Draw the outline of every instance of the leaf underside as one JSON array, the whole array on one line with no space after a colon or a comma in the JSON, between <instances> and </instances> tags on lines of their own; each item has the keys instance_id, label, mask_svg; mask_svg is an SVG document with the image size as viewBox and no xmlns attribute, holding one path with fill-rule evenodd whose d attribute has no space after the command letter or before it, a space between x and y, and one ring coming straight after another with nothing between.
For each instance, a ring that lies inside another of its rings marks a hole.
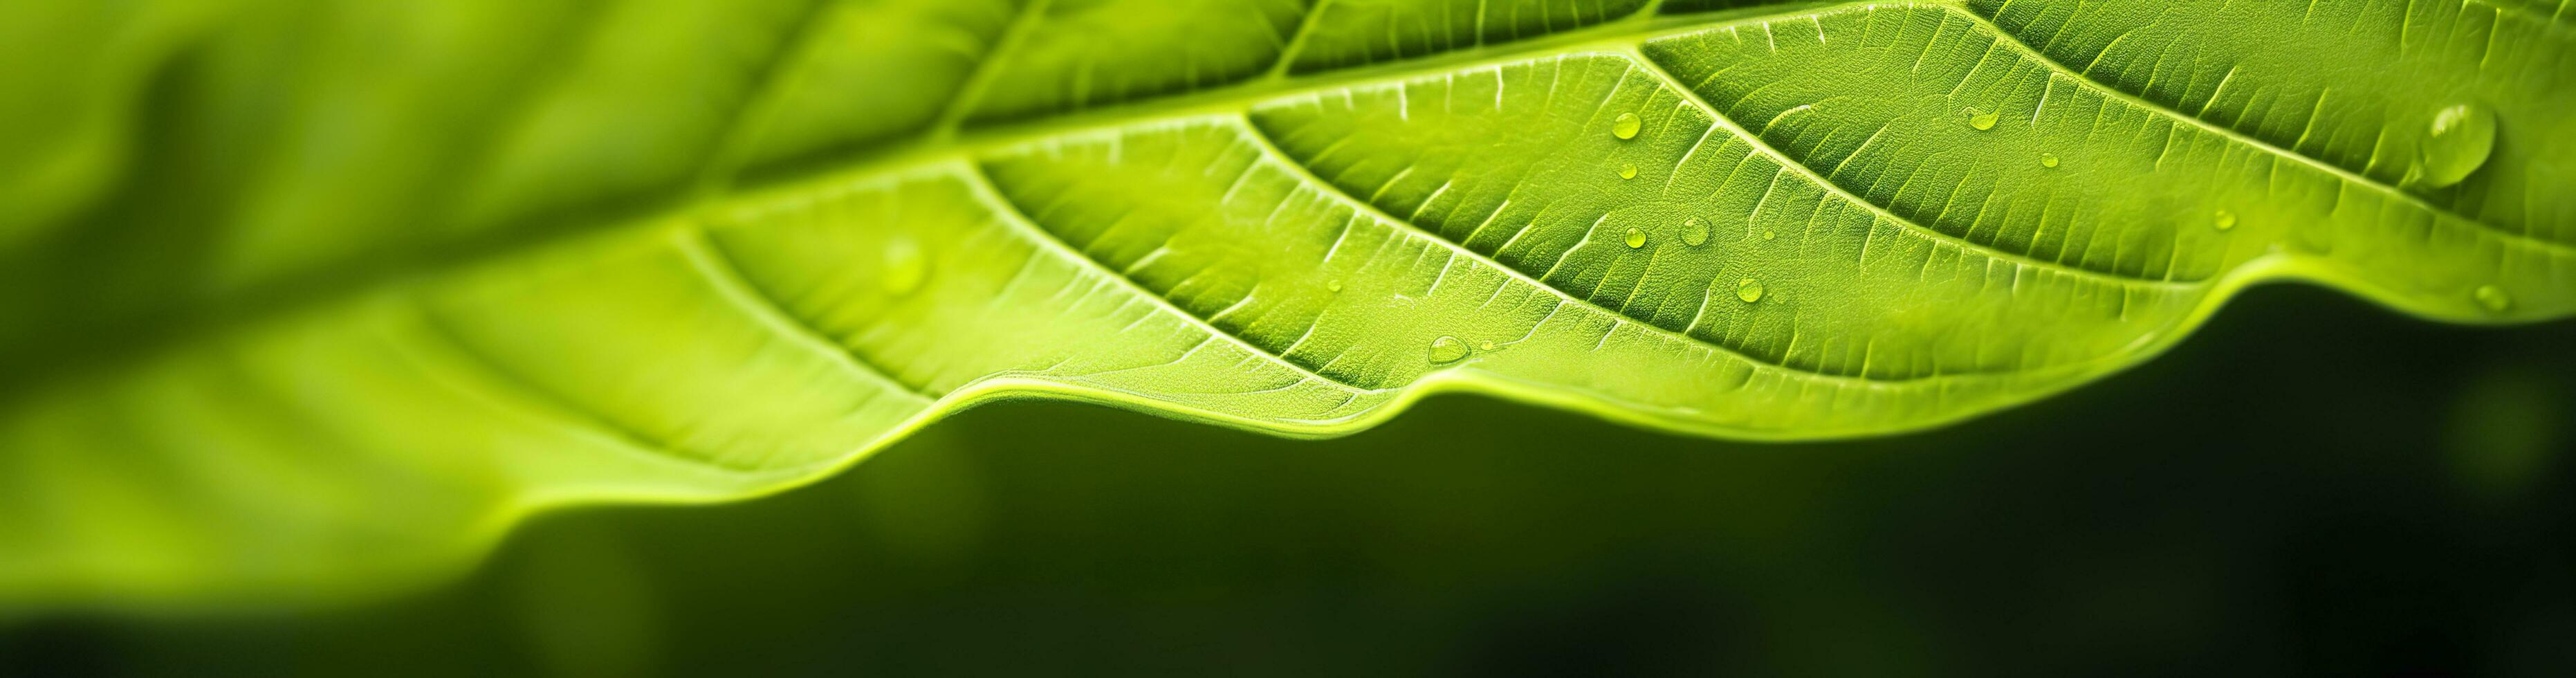
<instances>
[{"instance_id":1,"label":"leaf underside","mask_svg":"<svg viewBox=\"0 0 2576 678\"><path fill-rule=\"evenodd\" d=\"M2072 0L1816 5L1710 0L1107 0L84 2L13 4L31 58L0 66L0 284L0 540L0 607L293 601L342 596L453 570L527 513L572 504L733 500L815 480L950 412L995 398L1062 397L1294 436L1347 434L1440 390L1487 393L1669 430L1738 438L1807 439L1917 430L2050 394L2136 363L2178 341L2238 287L2273 279L2318 281L2427 318L2486 324L2566 317L2576 297L2576 9L2546 0L2082 3Z\"/></svg>"}]
</instances>

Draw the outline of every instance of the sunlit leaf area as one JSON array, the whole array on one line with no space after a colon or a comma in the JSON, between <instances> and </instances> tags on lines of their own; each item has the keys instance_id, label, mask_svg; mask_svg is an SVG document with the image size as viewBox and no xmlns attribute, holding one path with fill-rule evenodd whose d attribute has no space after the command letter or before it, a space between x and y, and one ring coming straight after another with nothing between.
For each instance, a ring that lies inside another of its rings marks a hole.
<instances>
[{"instance_id":1,"label":"sunlit leaf area","mask_svg":"<svg viewBox=\"0 0 2576 678\"><path fill-rule=\"evenodd\" d=\"M2576 669L2576 190L2576 4L2562 0L1934 0L1878 3L1745 0L20 0L0 3L0 673L40 675L2092 675L2104 673L2553 676Z\"/></svg>"}]
</instances>

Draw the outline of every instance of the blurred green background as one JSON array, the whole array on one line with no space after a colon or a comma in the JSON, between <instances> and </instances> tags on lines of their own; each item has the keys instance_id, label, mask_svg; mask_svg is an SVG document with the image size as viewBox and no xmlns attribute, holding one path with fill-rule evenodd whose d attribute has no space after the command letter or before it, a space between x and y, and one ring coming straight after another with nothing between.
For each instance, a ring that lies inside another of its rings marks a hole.
<instances>
[{"instance_id":1,"label":"blurred green background","mask_svg":"<svg viewBox=\"0 0 2576 678\"><path fill-rule=\"evenodd\" d=\"M1081 405L1008 402L940 423L835 479L767 499L710 507L600 509L543 517L468 578L379 603L332 611L148 620L69 616L13 621L0 628L0 668L40 675L738 674L755 672L899 675L1488 675L1682 673L1923 676L2069 674L2569 675L2576 666L2576 323L2485 330L2431 325L2314 288L2255 289L2169 356L2069 395L1923 435L1821 444L1749 444L1651 434L1564 413L1467 397L1438 397L1384 427L1334 441L1290 441Z\"/></svg>"}]
</instances>

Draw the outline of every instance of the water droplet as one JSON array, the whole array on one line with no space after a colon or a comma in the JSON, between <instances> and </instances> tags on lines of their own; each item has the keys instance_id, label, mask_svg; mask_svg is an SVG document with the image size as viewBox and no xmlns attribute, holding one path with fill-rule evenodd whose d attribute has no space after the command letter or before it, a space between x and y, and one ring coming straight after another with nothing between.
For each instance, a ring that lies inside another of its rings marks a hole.
<instances>
[{"instance_id":1,"label":"water droplet","mask_svg":"<svg viewBox=\"0 0 2576 678\"><path fill-rule=\"evenodd\" d=\"M2511 307L2512 302L2509 294L2497 285L2490 284L2480 286L2473 291L2473 298L2488 311L2502 313Z\"/></svg>"},{"instance_id":2,"label":"water droplet","mask_svg":"<svg viewBox=\"0 0 2576 678\"><path fill-rule=\"evenodd\" d=\"M1646 244L1648 239L1646 233L1642 230L1633 226L1628 228L1625 234L1624 239L1625 244L1632 249L1641 248Z\"/></svg>"},{"instance_id":3,"label":"water droplet","mask_svg":"<svg viewBox=\"0 0 2576 678\"><path fill-rule=\"evenodd\" d=\"M1625 164L1619 171L1619 176L1623 179L1632 179L1636 177L1638 173L1638 169L1632 164Z\"/></svg>"},{"instance_id":4,"label":"water droplet","mask_svg":"<svg viewBox=\"0 0 2576 678\"><path fill-rule=\"evenodd\" d=\"M1465 343L1453 336L1444 336L1436 338L1431 344L1429 351L1429 359L1436 364L1444 364L1458 361L1466 357L1469 351Z\"/></svg>"},{"instance_id":5,"label":"water droplet","mask_svg":"<svg viewBox=\"0 0 2576 678\"><path fill-rule=\"evenodd\" d=\"M1615 119L1612 131L1615 137L1622 140L1631 139L1637 136L1641 129L1642 122L1638 116L1633 113L1622 113Z\"/></svg>"},{"instance_id":6,"label":"water droplet","mask_svg":"<svg viewBox=\"0 0 2576 678\"><path fill-rule=\"evenodd\" d=\"M1326 287L1329 292L1335 293L1339 293L1343 291L1344 287L1343 282L1337 280L1331 280L1326 283Z\"/></svg>"},{"instance_id":7,"label":"water droplet","mask_svg":"<svg viewBox=\"0 0 2576 678\"><path fill-rule=\"evenodd\" d=\"M2213 225L2216 230L2227 231L2235 227L2238 221L2237 216L2228 210L2220 210L2215 213Z\"/></svg>"},{"instance_id":8,"label":"water droplet","mask_svg":"<svg viewBox=\"0 0 2576 678\"><path fill-rule=\"evenodd\" d=\"M1998 122L1999 114L1995 112L1979 112L1969 108L1970 116L1967 123L1973 128L1980 131L1991 130Z\"/></svg>"},{"instance_id":9,"label":"water droplet","mask_svg":"<svg viewBox=\"0 0 2576 678\"><path fill-rule=\"evenodd\" d=\"M1776 238L1776 232L1767 230L1762 233L1762 239L1768 241Z\"/></svg>"},{"instance_id":10,"label":"water droplet","mask_svg":"<svg viewBox=\"0 0 2576 678\"><path fill-rule=\"evenodd\" d=\"M1481 343L1480 350L1487 351L1492 351L1497 348L1497 344L1490 340L1488 340Z\"/></svg>"},{"instance_id":11,"label":"water droplet","mask_svg":"<svg viewBox=\"0 0 2576 678\"><path fill-rule=\"evenodd\" d=\"M1754 303L1759 301L1766 291L1760 282L1751 278L1743 278L1739 284L1737 291L1738 298L1747 303Z\"/></svg>"},{"instance_id":12,"label":"water droplet","mask_svg":"<svg viewBox=\"0 0 2576 678\"><path fill-rule=\"evenodd\" d=\"M2496 120L2492 110L2473 104L2459 104L2443 108L2433 116L2427 138L2419 153L2420 181L2429 186L2438 188L2456 184L2481 167L2490 158L2496 134Z\"/></svg>"},{"instance_id":13,"label":"water droplet","mask_svg":"<svg viewBox=\"0 0 2576 678\"><path fill-rule=\"evenodd\" d=\"M883 252L881 284L886 293L897 296L908 295L919 288L927 277L927 262L918 245L908 239L899 238L890 242Z\"/></svg>"},{"instance_id":14,"label":"water droplet","mask_svg":"<svg viewBox=\"0 0 2576 678\"><path fill-rule=\"evenodd\" d=\"M2046 168L2055 168L2059 166L2060 160L2057 156L2047 153L2043 153L2040 157L2040 165Z\"/></svg>"},{"instance_id":15,"label":"water droplet","mask_svg":"<svg viewBox=\"0 0 2576 678\"><path fill-rule=\"evenodd\" d=\"M1690 218L1685 220L1680 233L1681 240L1687 245L1694 247L1706 244L1711 235L1711 229L1706 223L1697 218Z\"/></svg>"}]
</instances>

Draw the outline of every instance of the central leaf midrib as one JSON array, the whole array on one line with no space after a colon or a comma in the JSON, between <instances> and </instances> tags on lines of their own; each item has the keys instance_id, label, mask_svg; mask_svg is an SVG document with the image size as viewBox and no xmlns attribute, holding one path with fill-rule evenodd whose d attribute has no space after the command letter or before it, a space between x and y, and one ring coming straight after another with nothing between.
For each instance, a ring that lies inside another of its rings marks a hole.
<instances>
[{"instance_id":1,"label":"central leaf midrib","mask_svg":"<svg viewBox=\"0 0 2576 678\"><path fill-rule=\"evenodd\" d=\"M1526 40L1484 45L1415 58L1303 75L1274 72L1234 84L1024 121L976 125L961 120L953 133L931 127L912 142L852 150L829 157L810 158L745 169L753 175L743 182L745 193L789 190L842 177L934 163L1020 145L1033 140L1153 121L1241 111L1263 101L1345 88L1400 82L1430 74L1519 61L1535 55L1556 55L1587 51L1620 52L1644 40L1732 25L1758 23L1830 8L1870 4L1865 0L1789 2L1742 10L1663 16L1642 13L1623 19Z\"/></svg>"}]
</instances>

